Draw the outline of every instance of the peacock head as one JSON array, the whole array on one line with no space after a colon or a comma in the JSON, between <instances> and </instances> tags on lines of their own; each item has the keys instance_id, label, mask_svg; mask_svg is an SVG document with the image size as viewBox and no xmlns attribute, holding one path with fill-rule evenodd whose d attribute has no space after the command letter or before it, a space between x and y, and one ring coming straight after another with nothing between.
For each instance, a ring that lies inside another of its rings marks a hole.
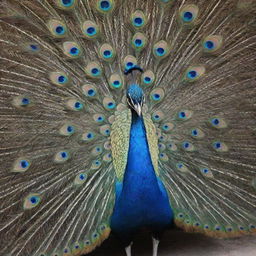
<instances>
[{"instance_id":1,"label":"peacock head","mask_svg":"<svg viewBox=\"0 0 256 256\"><path fill-rule=\"evenodd\" d=\"M145 96L143 91L139 85L135 84L132 84L128 87L127 92L127 101L128 105L131 109L132 110L136 112L138 116L141 116L142 112L142 108L145 100Z\"/></svg>"}]
</instances>

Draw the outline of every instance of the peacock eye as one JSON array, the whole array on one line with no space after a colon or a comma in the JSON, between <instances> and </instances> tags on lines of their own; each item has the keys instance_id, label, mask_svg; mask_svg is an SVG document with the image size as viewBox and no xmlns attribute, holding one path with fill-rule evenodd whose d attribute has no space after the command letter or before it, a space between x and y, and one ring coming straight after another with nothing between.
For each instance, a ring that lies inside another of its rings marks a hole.
<instances>
[{"instance_id":1,"label":"peacock eye","mask_svg":"<svg viewBox=\"0 0 256 256\"><path fill-rule=\"evenodd\" d=\"M76 58L80 56L82 52L80 47L77 43L73 42L64 42L63 44L64 54L69 57L72 58Z\"/></svg>"}]
</instances>

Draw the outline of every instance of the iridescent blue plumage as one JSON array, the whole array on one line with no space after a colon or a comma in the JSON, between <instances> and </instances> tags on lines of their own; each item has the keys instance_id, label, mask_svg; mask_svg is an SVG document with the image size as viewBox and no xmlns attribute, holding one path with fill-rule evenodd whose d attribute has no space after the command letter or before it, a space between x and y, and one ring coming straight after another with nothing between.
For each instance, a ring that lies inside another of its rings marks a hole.
<instances>
[{"instance_id":1,"label":"iridescent blue plumage","mask_svg":"<svg viewBox=\"0 0 256 256\"><path fill-rule=\"evenodd\" d=\"M164 229L171 225L173 217L173 213L169 203L168 195L163 184L156 175L152 162L149 149L143 117L138 115L133 109L132 112L132 120L127 164L125 172L123 183L117 182L116 185L116 202L111 222L111 228L123 241L127 246L132 240L132 236L140 227L149 227L155 237L159 237ZM131 85L128 90L127 93L131 98L133 102L142 103L144 95L142 89L137 85Z\"/></svg>"}]
</instances>

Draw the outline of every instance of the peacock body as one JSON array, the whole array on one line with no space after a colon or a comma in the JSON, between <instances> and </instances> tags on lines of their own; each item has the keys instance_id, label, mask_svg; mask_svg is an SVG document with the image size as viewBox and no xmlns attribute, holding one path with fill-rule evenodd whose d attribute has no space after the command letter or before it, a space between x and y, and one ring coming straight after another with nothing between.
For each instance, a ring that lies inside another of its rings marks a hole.
<instances>
[{"instance_id":1,"label":"peacock body","mask_svg":"<svg viewBox=\"0 0 256 256\"><path fill-rule=\"evenodd\" d=\"M255 57L256 35L256 5L254 0L212 0L208 1L172 0L22 0L3 0L0 4L0 134L1 138L0 155L1 162L0 181L0 255L15 256L77 256L90 253L109 236L111 229L123 243L129 256L133 235L142 227L148 227L152 233L154 246L153 255L157 256L157 246L162 233L174 223L187 231L200 232L213 237L232 237L255 233L256 227L256 118Z\"/></svg>"}]
</instances>

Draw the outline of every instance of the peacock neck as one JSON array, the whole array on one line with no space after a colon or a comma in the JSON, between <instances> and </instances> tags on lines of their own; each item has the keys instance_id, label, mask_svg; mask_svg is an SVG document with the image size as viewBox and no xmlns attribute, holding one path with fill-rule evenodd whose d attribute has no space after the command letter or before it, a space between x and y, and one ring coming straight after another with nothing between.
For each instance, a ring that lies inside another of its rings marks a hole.
<instances>
[{"instance_id":1,"label":"peacock neck","mask_svg":"<svg viewBox=\"0 0 256 256\"><path fill-rule=\"evenodd\" d=\"M125 192L129 191L129 193L135 193L148 192L154 190L158 190L158 184L157 179L154 168L152 163L148 144L147 140L146 131L144 124L143 118L142 116L138 116L136 112L132 111L132 120L130 134L130 138L128 155L128 159L125 173L123 187L123 191Z\"/></svg>"}]
</instances>

